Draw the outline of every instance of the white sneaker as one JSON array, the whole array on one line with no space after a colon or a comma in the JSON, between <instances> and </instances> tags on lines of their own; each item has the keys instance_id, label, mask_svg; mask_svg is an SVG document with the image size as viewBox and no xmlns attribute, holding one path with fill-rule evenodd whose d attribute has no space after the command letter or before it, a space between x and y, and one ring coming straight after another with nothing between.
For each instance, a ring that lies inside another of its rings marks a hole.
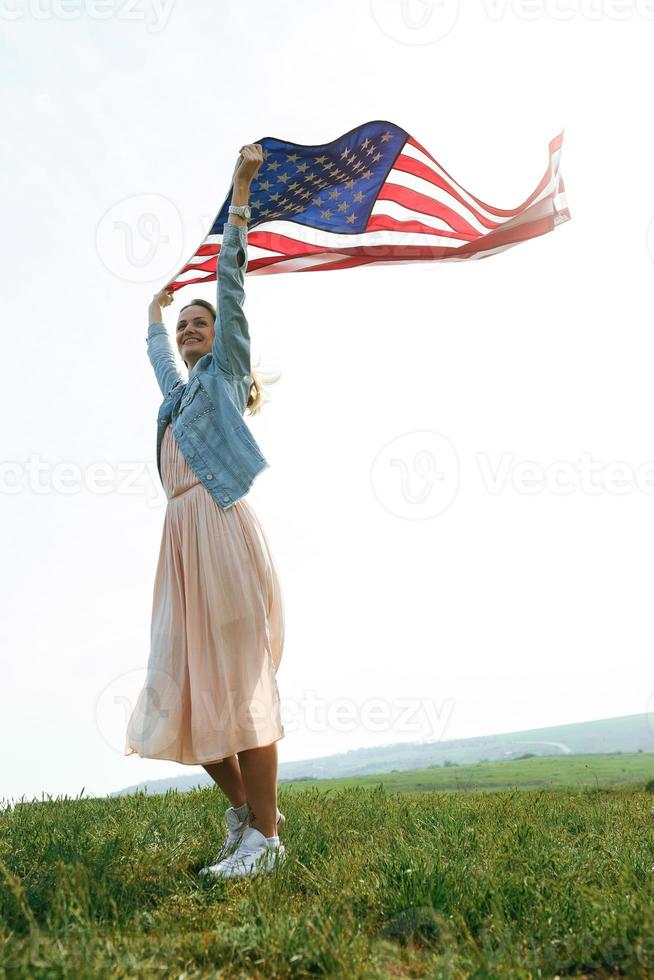
<instances>
[{"instance_id":1,"label":"white sneaker","mask_svg":"<svg viewBox=\"0 0 654 980\"><path fill-rule=\"evenodd\" d=\"M246 803L236 808L231 806L225 811L225 819L227 826L227 835L220 849L214 859L214 864L218 863L234 852L240 843L244 832L247 828L251 811ZM285 823L285 817L277 808L276 812L277 820L277 833ZM202 869L200 873L205 873L206 869Z\"/></svg>"},{"instance_id":2,"label":"white sneaker","mask_svg":"<svg viewBox=\"0 0 654 980\"><path fill-rule=\"evenodd\" d=\"M285 860L285 846L279 842L278 836L271 838L266 838L260 831L253 827L249 827L243 832L240 843L235 851L218 863L203 869L200 873L218 878L227 878L258 874L263 871L268 872Z\"/></svg>"},{"instance_id":3,"label":"white sneaker","mask_svg":"<svg viewBox=\"0 0 654 980\"><path fill-rule=\"evenodd\" d=\"M247 803L235 808L231 806L225 811L225 820L227 827L227 834L223 843L215 859L217 863L229 854L233 852L240 842L242 835L248 824L250 813Z\"/></svg>"}]
</instances>

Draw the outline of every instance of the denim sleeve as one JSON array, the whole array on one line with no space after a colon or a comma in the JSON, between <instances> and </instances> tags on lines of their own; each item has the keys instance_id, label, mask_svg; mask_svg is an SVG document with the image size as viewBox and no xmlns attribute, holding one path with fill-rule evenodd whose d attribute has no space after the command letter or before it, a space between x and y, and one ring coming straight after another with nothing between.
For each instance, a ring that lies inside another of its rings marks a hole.
<instances>
[{"instance_id":1,"label":"denim sleeve","mask_svg":"<svg viewBox=\"0 0 654 980\"><path fill-rule=\"evenodd\" d=\"M223 236L217 264L217 292L215 332L212 353L221 370L244 381L249 378L251 368L249 327L243 308L245 296L244 287L244 275L247 262L247 226L241 226L226 221L223 228Z\"/></svg>"},{"instance_id":2,"label":"denim sleeve","mask_svg":"<svg viewBox=\"0 0 654 980\"><path fill-rule=\"evenodd\" d=\"M157 381L164 398L178 380L182 380L183 376L177 366L171 342L165 325L161 322L149 324L147 339L147 353L155 373Z\"/></svg>"}]
</instances>

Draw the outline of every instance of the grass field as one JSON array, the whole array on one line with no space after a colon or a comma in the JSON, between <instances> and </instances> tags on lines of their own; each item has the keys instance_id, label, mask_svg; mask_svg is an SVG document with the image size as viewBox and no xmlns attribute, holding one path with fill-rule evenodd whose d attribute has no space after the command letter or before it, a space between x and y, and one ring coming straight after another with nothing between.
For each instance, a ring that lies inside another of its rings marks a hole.
<instances>
[{"instance_id":1,"label":"grass field","mask_svg":"<svg viewBox=\"0 0 654 980\"><path fill-rule=\"evenodd\" d=\"M634 782L618 787L615 778L626 756L603 760L606 787L595 769L592 787L501 789L484 767L464 767L481 775L492 792L474 790L398 792L383 784L315 787L303 783L280 786L279 803L288 820L282 833L288 861L269 876L208 883L196 875L222 842L225 799L217 788L161 795L14 803L0 814L0 977L287 977L400 978L652 977L654 973L654 799L633 769ZM510 778L555 778L555 769L542 769L545 759L525 759L520 762L492 764ZM425 784L427 779L451 778L456 770L449 768L391 775ZM547 760L567 782L584 757Z\"/></svg>"}]
</instances>

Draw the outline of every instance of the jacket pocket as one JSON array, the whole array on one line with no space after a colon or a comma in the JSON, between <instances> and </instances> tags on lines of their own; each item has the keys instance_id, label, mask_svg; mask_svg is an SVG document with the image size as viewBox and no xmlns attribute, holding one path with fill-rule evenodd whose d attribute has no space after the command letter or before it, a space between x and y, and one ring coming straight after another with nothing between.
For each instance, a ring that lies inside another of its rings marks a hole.
<instances>
[{"instance_id":1,"label":"jacket pocket","mask_svg":"<svg viewBox=\"0 0 654 980\"><path fill-rule=\"evenodd\" d=\"M213 411L214 406L205 389L196 377L190 382L189 382L180 402L180 413L189 420L192 420L209 413Z\"/></svg>"},{"instance_id":2,"label":"jacket pocket","mask_svg":"<svg viewBox=\"0 0 654 980\"><path fill-rule=\"evenodd\" d=\"M262 461L264 458L251 432L245 423L240 423L235 426L233 431L245 445L249 447L254 454Z\"/></svg>"}]
</instances>

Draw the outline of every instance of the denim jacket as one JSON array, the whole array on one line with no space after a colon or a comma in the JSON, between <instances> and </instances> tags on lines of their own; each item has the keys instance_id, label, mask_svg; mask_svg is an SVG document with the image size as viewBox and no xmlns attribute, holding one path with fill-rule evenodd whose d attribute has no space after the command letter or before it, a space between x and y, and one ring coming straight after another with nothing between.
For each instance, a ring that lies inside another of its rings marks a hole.
<instances>
[{"instance_id":1,"label":"denim jacket","mask_svg":"<svg viewBox=\"0 0 654 980\"><path fill-rule=\"evenodd\" d=\"M161 445L166 427L170 423L184 458L212 497L224 510L247 493L257 475L269 466L243 418L251 385L250 340L247 320L243 310L244 294L244 271L247 264L247 227L225 222L218 264L215 334L211 353L204 354L194 365L185 381L177 366L167 329L161 321L149 325L147 339L147 352L164 399L158 411L156 452L158 469L161 480Z\"/></svg>"}]
</instances>

